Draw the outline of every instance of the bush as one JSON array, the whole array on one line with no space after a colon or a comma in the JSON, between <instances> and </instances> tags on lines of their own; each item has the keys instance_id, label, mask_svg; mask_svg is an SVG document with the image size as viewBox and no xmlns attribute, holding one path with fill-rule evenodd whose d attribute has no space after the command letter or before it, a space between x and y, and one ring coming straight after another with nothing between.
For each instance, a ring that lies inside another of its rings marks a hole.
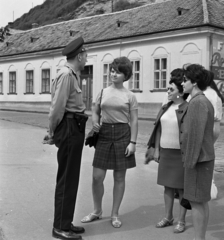
<instances>
[{"instance_id":1,"label":"bush","mask_svg":"<svg viewBox=\"0 0 224 240\"><path fill-rule=\"evenodd\" d=\"M113 10L114 12L119 11L125 10L141 6L142 4L143 3L135 2L131 3L127 0L121 0L117 1L114 5Z\"/></svg>"}]
</instances>

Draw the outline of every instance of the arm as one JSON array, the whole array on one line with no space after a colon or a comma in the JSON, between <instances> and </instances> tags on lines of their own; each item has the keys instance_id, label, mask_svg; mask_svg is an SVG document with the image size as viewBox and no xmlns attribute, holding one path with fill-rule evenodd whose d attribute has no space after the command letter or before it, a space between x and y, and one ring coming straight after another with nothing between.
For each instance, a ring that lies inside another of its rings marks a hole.
<instances>
[{"instance_id":1,"label":"arm","mask_svg":"<svg viewBox=\"0 0 224 240\"><path fill-rule=\"evenodd\" d=\"M194 168L198 160L201 150L204 137L204 134L207 122L208 116L208 110L207 106L200 101L195 102L188 109L187 115L189 120L187 124L187 128L188 136L185 147L185 154L184 158L186 159L184 165L185 167L190 168Z\"/></svg>"},{"instance_id":2,"label":"arm","mask_svg":"<svg viewBox=\"0 0 224 240\"><path fill-rule=\"evenodd\" d=\"M155 148L151 147L150 147L146 150L145 157L145 164L147 164L152 160L156 160L154 161L159 162L159 152L160 146L161 130L161 124L160 121L155 131Z\"/></svg>"},{"instance_id":3,"label":"arm","mask_svg":"<svg viewBox=\"0 0 224 240\"><path fill-rule=\"evenodd\" d=\"M136 142L137 138L138 130L138 111L137 109L130 111L130 120L131 136L131 141ZM130 142L128 146L127 146L125 154L126 156L127 157L134 153L136 151L136 147L135 144L131 143Z\"/></svg>"},{"instance_id":4,"label":"arm","mask_svg":"<svg viewBox=\"0 0 224 240\"><path fill-rule=\"evenodd\" d=\"M64 115L65 111L66 104L70 94L70 79L69 74L65 74L61 76L56 83L54 96L53 96L50 109L49 118L49 135L52 136L54 135L54 132L56 128L61 121Z\"/></svg>"},{"instance_id":5,"label":"arm","mask_svg":"<svg viewBox=\"0 0 224 240\"><path fill-rule=\"evenodd\" d=\"M156 132L155 143L155 149L154 154L153 156L155 161L158 162L159 162L159 151L160 147L161 131L161 124L160 122Z\"/></svg>"},{"instance_id":6,"label":"arm","mask_svg":"<svg viewBox=\"0 0 224 240\"><path fill-rule=\"evenodd\" d=\"M94 109L93 107L92 114L92 121L93 129L95 132L99 132L100 128L100 115L101 111L100 104L96 102Z\"/></svg>"}]
</instances>

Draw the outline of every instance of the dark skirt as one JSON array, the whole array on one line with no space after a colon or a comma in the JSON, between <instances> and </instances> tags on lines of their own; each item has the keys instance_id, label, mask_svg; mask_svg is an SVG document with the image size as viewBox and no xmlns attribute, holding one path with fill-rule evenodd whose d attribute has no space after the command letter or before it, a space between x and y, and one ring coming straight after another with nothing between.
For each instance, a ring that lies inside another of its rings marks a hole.
<instances>
[{"instance_id":1,"label":"dark skirt","mask_svg":"<svg viewBox=\"0 0 224 240\"><path fill-rule=\"evenodd\" d=\"M184 184L184 198L185 198L190 201L197 202L206 202L210 200L211 198L211 185L213 176L214 164L214 160L210 161L209 161L197 163L195 168L185 168L185 174L184 179L185 177Z\"/></svg>"},{"instance_id":2,"label":"dark skirt","mask_svg":"<svg viewBox=\"0 0 224 240\"><path fill-rule=\"evenodd\" d=\"M181 189L185 188L184 187L184 169L180 149L172 149L160 148L160 157L159 162L158 173L157 184L160 185L172 188Z\"/></svg>"},{"instance_id":3,"label":"dark skirt","mask_svg":"<svg viewBox=\"0 0 224 240\"><path fill-rule=\"evenodd\" d=\"M130 142L131 133L129 124L122 123L118 123L114 124L103 123L99 133L99 136L96 147L92 166L101 169L124 170L130 168L136 167L135 155L133 153L130 157L125 157L125 153L126 149Z\"/></svg>"}]
</instances>

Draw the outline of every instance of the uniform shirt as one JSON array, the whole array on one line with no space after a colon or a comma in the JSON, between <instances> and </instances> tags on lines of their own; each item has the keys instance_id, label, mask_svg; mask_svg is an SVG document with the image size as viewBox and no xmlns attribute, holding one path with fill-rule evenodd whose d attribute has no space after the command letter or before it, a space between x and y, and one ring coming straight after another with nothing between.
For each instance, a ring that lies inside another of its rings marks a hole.
<instances>
[{"instance_id":1,"label":"uniform shirt","mask_svg":"<svg viewBox=\"0 0 224 240\"><path fill-rule=\"evenodd\" d=\"M107 123L129 123L130 121L130 112L134 110L138 109L138 103L134 93L125 88L119 89L114 88L111 86L109 87L104 89L103 91L101 104L101 108L102 122ZM100 104L100 97L101 93L99 93L96 99L96 104Z\"/></svg>"},{"instance_id":2,"label":"uniform shirt","mask_svg":"<svg viewBox=\"0 0 224 240\"><path fill-rule=\"evenodd\" d=\"M172 104L168 109L162 116L160 120L161 124L161 133L160 146L163 148L176 149L180 149L179 136L179 129L176 112L178 109L179 104Z\"/></svg>"},{"instance_id":3,"label":"uniform shirt","mask_svg":"<svg viewBox=\"0 0 224 240\"><path fill-rule=\"evenodd\" d=\"M78 79L77 75L72 67L72 66L67 63L66 63L64 67L59 71L54 81L53 81L51 93L51 104L49 116L49 127L50 133L52 136L56 128L61 121L66 111L71 112L83 112L85 109L85 104L83 103L82 92L80 88L78 83Z\"/></svg>"}]
</instances>

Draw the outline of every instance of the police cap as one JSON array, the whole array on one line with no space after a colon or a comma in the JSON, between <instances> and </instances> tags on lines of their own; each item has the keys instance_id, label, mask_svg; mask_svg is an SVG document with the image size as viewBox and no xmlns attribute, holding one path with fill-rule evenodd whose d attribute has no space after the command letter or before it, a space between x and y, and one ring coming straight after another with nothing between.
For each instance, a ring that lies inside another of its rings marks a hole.
<instances>
[{"instance_id":1,"label":"police cap","mask_svg":"<svg viewBox=\"0 0 224 240\"><path fill-rule=\"evenodd\" d=\"M76 56L78 54L82 52L86 51L84 47L83 48L84 41L82 37L80 37L76 39L71 42L63 49L62 54L63 55L68 57L66 58L71 58Z\"/></svg>"}]
</instances>

